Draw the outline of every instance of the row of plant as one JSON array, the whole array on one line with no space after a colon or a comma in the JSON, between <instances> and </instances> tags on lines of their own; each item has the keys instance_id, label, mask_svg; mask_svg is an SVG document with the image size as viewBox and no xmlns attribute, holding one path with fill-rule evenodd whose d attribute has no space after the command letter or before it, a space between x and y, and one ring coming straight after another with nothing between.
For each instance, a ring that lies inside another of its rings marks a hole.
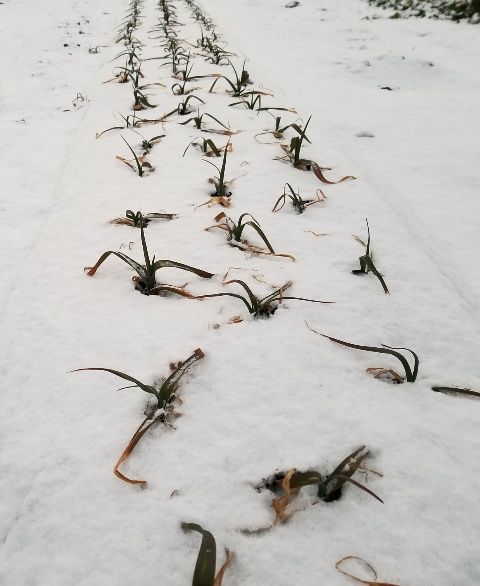
<instances>
[{"instance_id":1,"label":"row of plant","mask_svg":"<svg viewBox=\"0 0 480 586\"><path fill-rule=\"evenodd\" d=\"M394 11L390 18L425 17L458 21L466 19L473 23L480 23L480 0L368 0L369 4Z\"/></svg>"},{"instance_id":2,"label":"row of plant","mask_svg":"<svg viewBox=\"0 0 480 586\"><path fill-rule=\"evenodd\" d=\"M255 133L255 141L260 144L272 141L282 149L278 159L298 170L310 172L323 184L329 185L355 179L346 175L335 182L324 175L329 170L305 155L305 149L311 142L307 134L311 117L304 123L298 120L289 122L270 111L296 112L290 108L264 105L263 100L272 95L260 89L252 89L253 84L243 62L241 68L234 65L235 55L220 38L211 19L194 0L183 0L195 22L200 24L200 36L193 44L179 36L182 25L179 19L177 5L173 0L158 0L159 22L151 31L159 42L161 56L142 58L143 43L136 36L142 17L143 0L131 0L127 14L117 34L117 42L125 46L115 58L124 64L115 67L113 81L132 86L131 113L121 116L121 124L99 132L97 138L116 130L128 130L136 132L142 138L138 149L121 136L133 158L116 157L141 178L155 171L147 157L166 135L161 133L146 139L137 129L172 120L183 126L191 125L202 134L190 141L181 156L185 156L190 147L198 149L217 173L209 179L213 187L208 200L196 207L215 204L227 208L232 205L231 181L226 178L234 131L217 116L199 109L206 101L193 93L200 88L191 84L208 81L208 95L224 83L228 97L234 100L227 105L270 115L274 122L272 129ZM289 281L266 296L256 295L249 283L239 279L223 279L222 284L227 290L204 294L193 293L185 287L161 282L156 276L161 268L173 268L193 274L203 279L213 279L214 273L175 260L159 259L149 253L145 231L152 222L159 220L173 220L177 214L162 212L144 213L130 209L123 216L110 222L139 229L144 260L138 261L119 251L108 250L101 255L93 266L85 268L91 277L110 256L115 256L134 270L134 288L145 296L175 295L196 301L220 297L232 298L241 303L253 318L270 318L286 299L324 304L333 302L287 295L293 282ZM312 502L331 502L339 500L347 483L357 487L382 503L380 497L352 476L361 472L382 476L364 466L368 451L364 445L350 454L328 474L315 470L288 470L273 472L255 485L258 491L272 491L272 523L266 527L241 529L244 535L261 534L290 519L296 496L303 488L314 486L316 496ZM108 372L129 383L125 388L137 388L150 396L145 415L115 464L113 473L124 482L145 488L147 480L131 478L121 469L145 434L154 426L171 427L177 415L179 382L188 370L206 356L199 347L186 360L170 363L170 372L156 384L147 384L121 371L102 367L83 368L79 370ZM241 213L237 220L222 212L215 216L215 224L204 229L224 231L228 245L254 255L267 255L295 261L291 254L277 252L258 221L250 213ZM414 350L384 346L367 346L349 342L320 333L332 342L352 349L393 356L402 364L403 374L387 368L370 368L367 372L380 380L393 383L414 383L418 377L419 359ZM193 586L220 586L226 569L233 558L227 549L225 561L216 573L216 546L214 536L197 524L183 523L183 530L200 532L202 541L193 578ZM143 64L152 60L160 60L159 67L169 67L174 80L169 92L181 100L174 109L157 117L143 117L142 111L158 108L149 95L150 89L169 86L158 81L146 83ZM273 202L272 213L280 212L288 202L299 215L308 208L325 200L325 194L319 189L315 198L305 199L287 181L283 193ZM389 289L373 258L370 229L367 219L367 241L356 238L366 251L359 258L360 267L351 271L356 275L372 274L377 278L385 294L389 294ZM227 68L228 73L194 74L195 56L214 66ZM434 391L461 393L480 397L475 391L453 387L432 387ZM337 569L347 576L362 581L343 567L354 555L337 562ZM262 240L264 247L256 246L244 238L247 232ZM226 143L220 144L203 134L228 136ZM413 366L406 357L404 351L412 355ZM212 158L221 159L218 165L212 162ZM365 583L376 584L376 573L374 579Z\"/></svg>"}]
</instances>

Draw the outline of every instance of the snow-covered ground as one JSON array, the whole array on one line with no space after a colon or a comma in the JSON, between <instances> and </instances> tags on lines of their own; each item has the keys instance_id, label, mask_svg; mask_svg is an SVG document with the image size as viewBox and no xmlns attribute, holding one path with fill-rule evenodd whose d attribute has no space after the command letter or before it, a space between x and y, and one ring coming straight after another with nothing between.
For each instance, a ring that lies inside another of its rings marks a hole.
<instances>
[{"instance_id":1,"label":"snow-covered ground","mask_svg":"<svg viewBox=\"0 0 480 586\"><path fill-rule=\"evenodd\" d=\"M147 157L156 170L140 179L114 156L130 156L121 134L138 150L140 137L129 130L94 136L131 112L131 84L101 83L112 77L112 60L124 47L113 42L128 2L68 0L41 3L7 0L0 7L0 42L6 56L0 96L2 249L0 305L2 320L2 402L0 433L0 583L10 586L123 585L153 581L174 586L191 583L199 539L180 530L182 521L197 522L216 535L219 561L226 545L236 553L223 585L349 584L334 563L348 554L361 557L376 567L380 580L405 585L469 586L480 583L478 491L480 477L479 400L431 392L432 385L456 385L480 390L479 168L480 29L472 25L424 20L364 19L379 11L358 0L303 0L295 9L284 8L285 0L203 0L240 69L244 59L255 89L269 91L262 105L295 108L298 114L280 113L287 122L310 119L306 156L331 169L329 179L352 175L358 179L329 186L275 158L283 154L277 144L260 145L253 136L272 127L272 116L233 106L223 81L209 94L210 79L194 81L202 110L231 125L233 150L227 161L227 179L233 179L230 217L252 212L277 251L294 255L297 261L246 253L227 245L222 231L204 231L223 208L203 206L213 188L207 181L214 171L194 148L181 157L188 142L202 133L173 115L166 123L138 129L145 137L167 134ZM107 250L118 250L141 260L140 230L107 222L129 210L177 212L176 220L151 223L145 231L150 253L216 273L212 280L161 268L161 278L198 294L238 290L222 284L223 275L246 280L262 296L292 279L291 295L336 302L333 306L286 300L270 319L251 319L240 300L226 297L201 300L141 295L133 289L130 267L111 256L91 279L82 271ZM291 504L292 519L259 536L240 532L272 523L271 494L253 487L275 471L315 469L326 473L354 449L365 444L370 450L367 466L381 473L354 476L383 499L383 505L350 484L336 503L316 503L314 487L304 488ZM175 430L158 425L146 434L122 470L131 477L149 480L144 491L113 476L113 465L142 419L147 396L136 388L114 393L122 381L106 373L68 373L82 367L116 368L149 384L168 373L169 363L184 359L199 346L207 355L181 380ZM421 356L416 383L391 386L365 373L369 366L401 367L394 358L347 349L311 333L304 321L317 331L359 344L410 347ZM174 109L181 98L172 94L170 69L153 60L143 62L144 83L162 82L146 91L156 108L139 113L153 119ZM144 0L137 36L144 44L142 58L163 55L152 30L160 20L157 0ZM328 198L297 216L289 206L274 215L271 210L287 181L310 199L320 187ZM363 250L353 234L365 239L365 217L369 219L374 259L391 292L385 296L376 277L351 275ZM200 32L184 0L172 0L182 24L178 35L194 44ZM208 64L197 54L194 73L231 75L230 69ZM227 137L204 134L221 146ZM259 238L245 232L245 237L261 246Z\"/></svg>"}]
</instances>

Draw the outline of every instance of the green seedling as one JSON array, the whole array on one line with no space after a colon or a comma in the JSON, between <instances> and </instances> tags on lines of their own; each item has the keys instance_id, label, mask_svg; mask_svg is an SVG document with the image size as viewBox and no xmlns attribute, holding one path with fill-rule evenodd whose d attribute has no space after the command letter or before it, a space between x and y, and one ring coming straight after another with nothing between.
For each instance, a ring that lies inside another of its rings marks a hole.
<instances>
[{"instance_id":1,"label":"green seedling","mask_svg":"<svg viewBox=\"0 0 480 586\"><path fill-rule=\"evenodd\" d=\"M303 200L300 195L299 190L296 194L295 192L290 184L286 183L284 187L284 192L277 200L272 211L273 212L280 211L284 206L288 198L297 213L302 214L306 208L312 205L323 202L325 198L325 196L321 190L317 190L317 199ZM286 192L288 187L289 193Z\"/></svg>"},{"instance_id":2,"label":"green seedling","mask_svg":"<svg viewBox=\"0 0 480 586\"><path fill-rule=\"evenodd\" d=\"M286 111L296 113L294 109L289 108L277 107L269 107L271 106L263 107L262 104L262 96L272 96L268 93L255 90L249 92L245 92L241 95L241 99L239 101L229 104L229 106L243 105L246 108L250 110L254 110L258 112L265 111L273 110L280 111Z\"/></svg>"},{"instance_id":3,"label":"green seedling","mask_svg":"<svg viewBox=\"0 0 480 586\"><path fill-rule=\"evenodd\" d=\"M263 143L260 141L258 141L256 137L264 135L271 134L277 139L282 139L286 130L293 128L300 136L302 133L302 129L297 123L293 123L285 125L282 125L282 120L281 116L275 116L267 111L268 114L274 118L275 122L275 126L274 130L257 133L254 137L256 141L262 144L272 144L270 143ZM305 140L310 143L309 139L305 135L304 138Z\"/></svg>"},{"instance_id":4,"label":"green seedling","mask_svg":"<svg viewBox=\"0 0 480 586\"><path fill-rule=\"evenodd\" d=\"M317 487L317 497L326 503L338 500L342 495L343 486L348 482L356 486L383 504L383 500L370 490L352 478L356 471L363 466L363 462L368 453L364 445L348 456L328 475L324 475L314 470L303 472L292 469L285 473L277 473L266 479L256 488L259 492L266 488L281 496L272 499L272 507L275 513L275 518L272 524L264 528L253 530L246 529L241 532L248 535L265 533L274 527L278 522L285 523L291 517L292 513L287 513L287 508L292 498L301 488L312 485Z\"/></svg>"},{"instance_id":5,"label":"green seedling","mask_svg":"<svg viewBox=\"0 0 480 586\"><path fill-rule=\"evenodd\" d=\"M230 52L215 44L211 44L208 50L209 54L205 58L206 61L219 66L228 65L230 61L230 57L235 56L235 53Z\"/></svg>"},{"instance_id":6,"label":"green seedling","mask_svg":"<svg viewBox=\"0 0 480 586\"><path fill-rule=\"evenodd\" d=\"M368 451L365 446L362 446L350 454L334 469L332 473L325 475L314 470L310 470L305 472L300 472L294 469L286 473L276 474L265 481L264 486L275 492L282 491L285 478L289 476L288 484L290 491L296 491L304 487L313 485L317 487L317 496L325 502L332 502L341 499L343 486L348 482L356 486L370 495L380 502L384 503L376 494L352 478L353 476L362 465L365 459L368 455ZM286 520L284 516L281 520Z\"/></svg>"},{"instance_id":7,"label":"green seedling","mask_svg":"<svg viewBox=\"0 0 480 586\"><path fill-rule=\"evenodd\" d=\"M193 523L182 523L182 528L184 532L196 531L202 535L202 540L196 563L193 577L192 586L221 586L225 570L233 558L233 555L227 548L226 553L226 558L218 573L216 575L216 544L214 536L210 532L203 529L200 525Z\"/></svg>"},{"instance_id":8,"label":"green seedling","mask_svg":"<svg viewBox=\"0 0 480 586\"><path fill-rule=\"evenodd\" d=\"M361 240L357 238L358 241L365 246L366 250L365 254L359 257L360 269L351 270L353 274L360 275L367 274L371 272L375 275L381 284L385 294L389 294L388 288L382 276L376 268L373 259L373 255L371 249L371 236L368 222L367 218L366 221L368 236L367 244L365 245Z\"/></svg>"},{"instance_id":9,"label":"green seedling","mask_svg":"<svg viewBox=\"0 0 480 586\"><path fill-rule=\"evenodd\" d=\"M137 117L135 113L132 115L127 115L126 117L120 114L120 117L124 120L124 125L111 127L103 131L95 134L97 139L103 135L113 130L122 130L126 128L134 128L141 125L144 119Z\"/></svg>"},{"instance_id":10,"label":"green seedling","mask_svg":"<svg viewBox=\"0 0 480 586\"><path fill-rule=\"evenodd\" d=\"M122 130L126 128L130 128L131 129L140 127L144 125L151 124L157 124L165 121L168 115L155 119L149 119L137 117L135 113L132 115L127 115L126 117L120 114L120 116L124 122L124 126L115 126L107 129L99 133L96 133L96 137L97 139L108 132L115 130Z\"/></svg>"},{"instance_id":11,"label":"green seedling","mask_svg":"<svg viewBox=\"0 0 480 586\"><path fill-rule=\"evenodd\" d=\"M227 208L229 205L229 199L232 194L228 189L231 182L225 181L225 173L227 157L227 153L229 152L229 141L226 146L222 160L222 164L220 168L210 161L205 161L217 169L219 175L210 178L209 182L215 185L215 192L211 196L211 201L214 203L219 203Z\"/></svg>"},{"instance_id":12,"label":"green seedling","mask_svg":"<svg viewBox=\"0 0 480 586\"><path fill-rule=\"evenodd\" d=\"M189 143L182 155L184 157L188 149L193 146L197 148L206 156L211 157L221 157L221 153L226 149L230 151L232 150L232 146L230 142L222 147L217 147L213 141L213 140L200 137L196 137Z\"/></svg>"},{"instance_id":13,"label":"green seedling","mask_svg":"<svg viewBox=\"0 0 480 586\"><path fill-rule=\"evenodd\" d=\"M143 156L146 156L160 140L166 136L165 134L155 136L149 139L146 139L142 134L137 131L133 130L142 138L141 147L141 148L143 152Z\"/></svg>"},{"instance_id":14,"label":"green seedling","mask_svg":"<svg viewBox=\"0 0 480 586\"><path fill-rule=\"evenodd\" d=\"M152 220L160 219L171 220L177 217L177 214L160 212L144 214L138 210L136 213L131 210L126 210L125 216L110 221L110 223L115 224L133 226L131 227L140 228L142 225L145 229Z\"/></svg>"},{"instance_id":15,"label":"green seedling","mask_svg":"<svg viewBox=\"0 0 480 586\"><path fill-rule=\"evenodd\" d=\"M184 63L188 60L188 54L186 54L180 46L178 46L171 49L169 53L160 59L168 59L169 61L162 65L171 65L173 75L177 74L179 66Z\"/></svg>"},{"instance_id":16,"label":"green seedling","mask_svg":"<svg viewBox=\"0 0 480 586\"><path fill-rule=\"evenodd\" d=\"M222 212L215 217L216 224L207 228L207 231L214 228L221 229L227 233L227 239L230 245L253 253L262 254L268 254L275 256L287 257L295 261L293 256L285 254L275 253L271 245L257 220L250 213L243 213L236 222ZM241 238L246 227L252 228L260 237L268 249L268 252L263 249L253 246Z\"/></svg>"},{"instance_id":17,"label":"green seedling","mask_svg":"<svg viewBox=\"0 0 480 586\"><path fill-rule=\"evenodd\" d=\"M210 94L212 92L217 82L221 79L225 80L231 89L230 94L234 97L239 97L244 93L246 86L252 83L250 79L248 71L245 70L245 63L244 61L240 75L229 59L228 61L233 70L235 78L232 80L223 75L219 75L212 84L209 90Z\"/></svg>"},{"instance_id":18,"label":"green seedling","mask_svg":"<svg viewBox=\"0 0 480 586\"><path fill-rule=\"evenodd\" d=\"M376 347L359 345L343 341L339 339L322 334L314 330L307 325L308 328L315 333L320 335L338 344L351 348L375 353L388 354L393 356L399 360L403 367L405 374L404 378L393 371L381 369L369 369L373 375L376 370L378 375L385 373L394 374L398 382L407 382L412 383L416 381L418 375L419 363L419 359L416 353L410 349L404 348L391 347L383 344L382 347ZM403 350L408 352L414 357L414 365L412 369L407 359L397 350ZM381 378L381 376L376 376L377 378Z\"/></svg>"},{"instance_id":19,"label":"green seedling","mask_svg":"<svg viewBox=\"0 0 480 586\"><path fill-rule=\"evenodd\" d=\"M291 128L295 130L299 135L294 137L290 140L290 145L282 144L280 145L285 154L281 159L284 160L289 160L295 168L306 171L312 171L321 182L327 184L334 184L356 178L352 176L346 176L336 181L329 180L323 175L323 171L328 170L332 170L328 167L321 167L314 161L300 157L304 141L310 142L306 135L306 131L311 119L310 115L303 129L297 125L291 125Z\"/></svg>"},{"instance_id":20,"label":"green seedling","mask_svg":"<svg viewBox=\"0 0 480 586\"><path fill-rule=\"evenodd\" d=\"M178 106L171 112L166 116L169 116L175 113L181 116L185 116L193 111L188 105L190 100L196 100L203 104L206 103L202 99L196 96L192 95L188 95L186 99L180 102ZM191 118L190 120L187 122L190 122Z\"/></svg>"},{"instance_id":21,"label":"green seedling","mask_svg":"<svg viewBox=\"0 0 480 586\"><path fill-rule=\"evenodd\" d=\"M226 296L236 298L242 301L248 309L249 314L256 318L267 318L273 315L284 300L300 300L315 303L321 303L328 304L333 302L322 301L284 295L285 291L292 286L292 282L290 281L270 294L262 298L255 296L251 289L244 281L238 279L234 279L223 282L227 285L236 283L242 287L246 293L246 296L240 294L225 292L196 296L197 299Z\"/></svg>"},{"instance_id":22,"label":"green seedling","mask_svg":"<svg viewBox=\"0 0 480 586\"><path fill-rule=\"evenodd\" d=\"M203 270L171 260L155 260L155 255L151 260L149 255L142 222L140 222L141 238L142 246L144 257L144 264L139 263L123 253L115 251L107 251L102 254L94 266L85 268L88 276L93 276L106 259L111 255L114 255L134 269L138 276L132 278L136 284L135 288L142 293L146 295L156 295L169 292L178 294L187 297L192 296L182 288L157 283L156 277L156 273L159 269L166 268L174 268L193 273L202 278L211 278L213 274Z\"/></svg>"},{"instance_id":23,"label":"green seedling","mask_svg":"<svg viewBox=\"0 0 480 586\"><path fill-rule=\"evenodd\" d=\"M291 126L298 134L298 136L293 137L290 142L289 146L285 145L281 145L286 153L286 157L292 162L293 166L298 167L305 159L301 159L301 151L304 141L310 143L310 141L306 135L306 131L311 119L310 115L303 129L300 126L291 124Z\"/></svg>"},{"instance_id":24,"label":"green seedling","mask_svg":"<svg viewBox=\"0 0 480 586\"><path fill-rule=\"evenodd\" d=\"M124 141L134 157L135 165L130 161L120 156L116 156L116 158L125 164L137 173L141 177L143 177L146 171L153 171L153 167L149 162L145 161L143 155L138 156L123 136L121 136L122 140Z\"/></svg>"},{"instance_id":25,"label":"green seedling","mask_svg":"<svg viewBox=\"0 0 480 586\"><path fill-rule=\"evenodd\" d=\"M192 88L188 90L186 88L186 84L193 81L204 78L211 77L211 75L204 75L192 76L193 65L194 64L190 65L190 55L189 53L187 59L185 63L185 68L181 70L175 75L180 81L172 85L171 89L174 94L179 95L185 95L199 88Z\"/></svg>"},{"instance_id":26,"label":"green seedling","mask_svg":"<svg viewBox=\"0 0 480 586\"><path fill-rule=\"evenodd\" d=\"M148 385L129 375L116 370L105 368L83 368L74 370L73 372L84 371L101 371L108 372L132 384L117 390L132 388L137 388L155 398L155 402L150 405L145 418L134 434L118 460L113 470L116 476L127 483L146 487L147 481L132 479L124 475L119 469L120 465L126 461L145 433L158 422L171 427L171 421L175 418L174 403L177 398L176 394L180 380L190 367L205 356L201 349L197 348L192 355L182 362L170 365L171 374L158 384Z\"/></svg>"},{"instance_id":27,"label":"green seedling","mask_svg":"<svg viewBox=\"0 0 480 586\"><path fill-rule=\"evenodd\" d=\"M126 63L127 69L132 69L139 68L142 60L136 51L140 51L140 44L134 43L126 49L122 51L113 58L110 62L112 62L122 57L126 56L127 58Z\"/></svg>"},{"instance_id":28,"label":"green seedling","mask_svg":"<svg viewBox=\"0 0 480 586\"><path fill-rule=\"evenodd\" d=\"M204 113L200 114L197 110L197 116L194 116L185 121L180 123L182 125L186 125L193 122L196 129L206 132L229 135L233 134L231 130L224 124L212 115L208 113ZM203 119L208 117L216 122L226 130L222 130L204 129L203 126L204 124Z\"/></svg>"}]
</instances>

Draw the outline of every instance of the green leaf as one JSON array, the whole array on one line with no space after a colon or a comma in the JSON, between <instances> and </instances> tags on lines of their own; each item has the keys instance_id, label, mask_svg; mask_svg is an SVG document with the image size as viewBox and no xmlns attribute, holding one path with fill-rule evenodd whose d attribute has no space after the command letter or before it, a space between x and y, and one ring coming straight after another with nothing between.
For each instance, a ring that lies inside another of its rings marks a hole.
<instances>
[{"instance_id":1,"label":"green leaf","mask_svg":"<svg viewBox=\"0 0 480 586\"><path fill-rule=\"evenodd\" d=\"M182 523L182 529L187 532L194 530L202 535L202 541L198 555L193 577L192 586L213 586L215 578L216 558L216 543L212 534L204 529L199 525L194 523Z\"/></svg>"},{"instance_id":2,"label":"green leaf","mask_svg":"<svg viewBox=\"0 0 480 586\"><path fill-rule=\"evenodd\" d=\"M98 368L93 367L89 368L84 368L76 369L70 372L87 371L103 371L111 373L127 381L132 382L142 390L157 397L158 395L157 391L151 385L146 385L137 379L119 371L111 369L105 368Z\"/></svg>"}]
</instances>

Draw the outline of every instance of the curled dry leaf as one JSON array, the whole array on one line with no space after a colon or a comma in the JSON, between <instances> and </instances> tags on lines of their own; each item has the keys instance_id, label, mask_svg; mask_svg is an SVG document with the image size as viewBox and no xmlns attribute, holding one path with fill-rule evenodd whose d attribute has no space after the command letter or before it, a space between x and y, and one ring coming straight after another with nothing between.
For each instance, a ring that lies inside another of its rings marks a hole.
<instances>
[{"instance_id":1,"label":"curled dry leaf","mask_svg":"<svg viewBox=\"0 0 480 586\"><path fill-rule=\"evenodd\" d=\"M162 420L163 413L162 416L152 418L149 416L143 421L132 437L124 451L122 453L115 465L113 471L118 478L130 484L139 485L143 488L145 488L147 484L146 480L130 479L119 470L120 465L127 460L145 433L156 423Z\"/></svg>"},{"instance_id":2,"label":"curled dry leaf","mask_svg":"<svg viewBox=\"0 0 480 586\"><path fill-rule=\"evenodd\" d=\"M296 469L290 469L287 473L283 479L282 484L282 488L284 492L284 495L276 499L272 499L272 506L276 513L276 517L274 525L279 521L283 523L289 518L286 514L286 509L290 501L291 494L296 491L290 487L290 483L292 476L296 473Z\"/></svg>"},{"instance_id":3,"label":"curled dry leaf","mask_svg":"<svg viewBox=\"0 0 480 586\"><path fill-rule=\"evenodd\" d=\"M359 557L355 556L346 556L337 562L335 566L338 571L344 575L349 577L359 583L365 584L368 586L399 586L391 583L381 582L377 582L377 574L374 568L367 562L363 559ZM355 560L361 563L362 566L367 569L368 573L369 571L373 577L373 579L362 579L355 575L350 572L346 571L342 566L345 562L351 560Z\"/></svg>"},{"instance_id":4,"label":"curled dry leaf","mask_svg":"<svg viewBox=\"0 0 480 586\"><path fill-rule=\"evenodd\" d=\"M376 379L392 384L401 384L405 382L405 379L395 371L391 369L377 367L366 368L367 373L372 375Z\"/></svg>"}]
</instances>

